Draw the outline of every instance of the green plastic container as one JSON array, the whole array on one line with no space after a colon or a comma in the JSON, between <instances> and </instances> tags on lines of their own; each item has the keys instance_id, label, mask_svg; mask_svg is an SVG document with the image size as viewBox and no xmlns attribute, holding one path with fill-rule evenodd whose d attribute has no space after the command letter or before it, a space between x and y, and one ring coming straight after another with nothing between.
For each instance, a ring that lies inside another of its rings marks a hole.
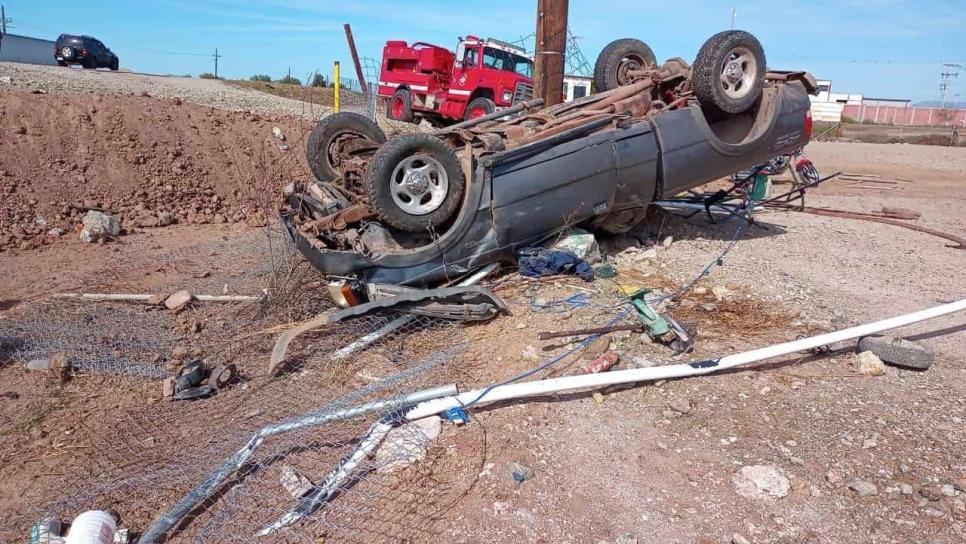
<instances>
[{"instance_id":1,"label":"green plastic container","mask_svg":"<svg viewBox=\"0 0 966 544\"><path fill-rule=\"evenodd\" d=\"M755 177L754 183L751 191L749 195L751 200L756 201L760 201L766 198L770 190L770 181L768 176L764 174L757 174Z\"/></svg>"}]
</instances>

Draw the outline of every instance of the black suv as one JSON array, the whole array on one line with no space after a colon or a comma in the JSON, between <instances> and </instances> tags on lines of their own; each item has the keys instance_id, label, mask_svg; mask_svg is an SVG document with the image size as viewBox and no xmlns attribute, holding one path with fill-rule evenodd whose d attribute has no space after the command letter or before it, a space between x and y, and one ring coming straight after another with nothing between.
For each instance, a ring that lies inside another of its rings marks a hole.
<instances>
[{"instance_id":1,"label":"black suv","mask_svg":"<svg viewBox=\"0 0 966 544\"><path fill-rule=\"evenodd\" d=\"M66 66L70 64L81 64L84 68L93 69L106 67L114 71L119 70L119 59L113 52L100 41L93 37L62 34L58 38L55 44L54 55L57 62L60 66Z\"/></svg>"}]
</instances>

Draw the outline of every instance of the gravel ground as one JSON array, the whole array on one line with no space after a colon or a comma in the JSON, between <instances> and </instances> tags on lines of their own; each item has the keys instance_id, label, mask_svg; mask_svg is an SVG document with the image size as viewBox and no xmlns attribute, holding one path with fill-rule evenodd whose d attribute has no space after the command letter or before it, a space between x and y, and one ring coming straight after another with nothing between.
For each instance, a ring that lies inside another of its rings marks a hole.
<instances>
[{"instance_id":1,"label":"gravel ground","mask_svg":"<svg viewBox=\"0 0 966 544\"><path fill-rule=\"evenodd\" d=\"M0 66L0 91L11 90L41 91L51 93L145 95L164 98L180 98L186 101L233 111L250 111L316 119L331 112L331 108L230 86L218 80L148 75L122 72L94 71L81 69L2 62Z\"/></svg>"}]
</instances>

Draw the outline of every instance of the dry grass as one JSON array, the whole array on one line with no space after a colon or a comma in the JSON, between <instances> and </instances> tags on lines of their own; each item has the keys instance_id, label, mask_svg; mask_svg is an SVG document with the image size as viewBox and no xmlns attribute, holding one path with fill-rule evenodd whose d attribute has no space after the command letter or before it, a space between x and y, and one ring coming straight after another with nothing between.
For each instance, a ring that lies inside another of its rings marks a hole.
<instances>
[{"instance_id":1,"label":"dry grass","mask_svg":"<svg viewBox=\"0 0 966 544\"><path fill-rule=\"evenodd\" d=\"M277 96L308 102L314 104L333 107L333 89L328 87L311 87L273 82L241 80L231 80L226 82L236 87L258 91Z\"/></svg>"}]
</instances>

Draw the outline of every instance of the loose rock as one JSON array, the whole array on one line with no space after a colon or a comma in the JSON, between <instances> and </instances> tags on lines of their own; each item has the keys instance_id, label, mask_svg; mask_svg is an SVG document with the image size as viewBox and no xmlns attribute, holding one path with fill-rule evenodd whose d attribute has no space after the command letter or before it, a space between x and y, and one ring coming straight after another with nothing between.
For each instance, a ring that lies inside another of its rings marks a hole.
<instances>
[{"instance_id":1,"label":"loose rock","mask_svg":"<svg viewBox=\"0 0 966 544\"><path fill-rule=\"evenodd\" d=\"M790 483L779 468L765 465L744 466L733 476L732 481L737 494L746 498L763 499L773 499L785 497L790 489Z\"/></svg>"},{"instance_id":2,"label":"loose rock","mask_svg":"<svg viewBox=\"0 0 966 544\"><path fill-rule=\"evenodd\" d=\"M183 308L192 301L193 297L187 290L182 290L174 293L165 299L164 304L170 310L177 311Z\"/></svg>"},{"instance_id":3,"label":"loose rock","mask_svg":"<svg viewBox=\"0 0 966 544\"><path fill-rule=\"evenodd\" d=\"M91 210L87 212L82 221L83 225L80 235L81 240L89 243L116 237L120 234L120 224L117 219L110 215L105 213Z\"/></svg>"},{"instance_id":4,"label":"loose rock","mask_svg":"<svg viewBox=\"0 0 966 544\"><path fill-rule=\"evenodd\" d=\"M878 495L878 490L876 485L871 482L863 480L856 480L849 485L849 489L855 492L860 496L873 496Z\"/></svg>"},{"instance_id":5,"label":"loose rock","mask_svg":"<svg viewBox=\"0 0 966 544\"><path fill-rule=\"evenodd\" d=\"M399 426L388 432L380 448L375 451L374 462L379 473L389 473L401 470L425 458L429 445L438 438L441 432L441 418L437 416L432 416Z\"/></svg>"},{"instance_id":6,"label":"loose rock","mask_svg":"<svg viewBox=\"0 0 966 544\"><path fill-rule=\"evenodd\" d=\"M858 370L860 374L868 376L879 376L885 374L885 367L883 363L875 354L870 351L866 351L858 354Z\"/></svg>"}]
</instances>

